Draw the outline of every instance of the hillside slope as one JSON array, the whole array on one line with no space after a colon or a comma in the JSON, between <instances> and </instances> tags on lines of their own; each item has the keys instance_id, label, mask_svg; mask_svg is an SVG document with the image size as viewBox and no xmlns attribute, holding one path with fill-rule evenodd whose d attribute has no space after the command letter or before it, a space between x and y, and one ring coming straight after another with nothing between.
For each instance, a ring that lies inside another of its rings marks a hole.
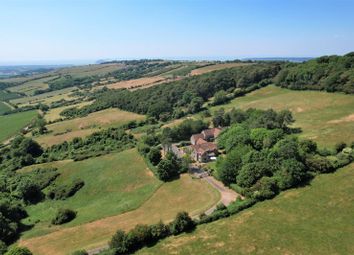
<instances>
[{"instance_id":1,"label":"hillside slope","mask_svg":"<svg viewBox=\"0 0 354 255\"><path fill-rule=\"evenodd\" d=\"M284 192L274 199L259 204L237 215L213 223L200 226L195 232L167 239L159 243L155 247L142 249L138 254L273 254L354 254L354 224L353 220L354 204L354 163L332 174L317 176L311 184L303 188L294 189Z\"/></svg>"}]
</instances>

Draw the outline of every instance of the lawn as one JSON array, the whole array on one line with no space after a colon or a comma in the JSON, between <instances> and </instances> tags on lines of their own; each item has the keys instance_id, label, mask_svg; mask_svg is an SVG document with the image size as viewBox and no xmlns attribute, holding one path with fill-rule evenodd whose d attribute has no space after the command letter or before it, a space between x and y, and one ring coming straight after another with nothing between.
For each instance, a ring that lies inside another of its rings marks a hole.
<instances>
[{"instance_id":1,"label":"lawn","mask_svg":"<svg viewBox=\"0 0 354 255\"><path fill-rule=\"evenodd\" d=\"M75 137L83 137L88 135L100 129L101 128L105 128L113 126L119 126L127 123L133 120L143 120L145 117L142 115L137 114L120 110L113 108L108 109L92 113L87 116L79 118L61 121L46 126L51 133L41 136L34 139L44 146L48 146L65 141L69 141Z\"/></svg>"},{"instance_id":2,"label":"lawn","mask_svg":"<svg viewBox=\"0 0 354 255\"><path fill-rule=\"evenodd\" d=\"M354 141L354 95L348 95L337 93L332 93L313 91L298 91L280 88L273 86L269 86L250 93L243 97L237 98L227 104L211 108L211 112L222 107L226 110L230 109L234 107L243 109L252 108L268 109L272 108L276 110L287 109L292 111L296 120L295 126L302 128L303 132L301 136L315 140L321 146L332 146L341 141L349 142Z\"/></svg>"},{"instance_id":3,"label":"lawn","mask_svg":"<svg viewBox=\"0 0 354 255\"><path fill-rule=\"evenodd\" d=\"M69 228L64 228L55 232L46 235L28 239L21 239L19 244L27 246L37 255L44 255L48 254L57 255L66 255L77 249L90 249L99 247L106 244L113 234L119 229L129 230L137 224L149 224L156 223L161 219L167 222L172 220L179 211L187 211L192 215L198 215L213 206L219 201L220 197L219 193L205 181L198 179L193 179L188 175L182 175L181 178L172 182L165 183L141 206L137 209L125 213Z\"/></svg>"},{"instance_id":4,"label":"lawn","mask_svg":"<svg viewBox=\"0 0 354 255\"><path fill-rule=\"evenodd\" d=\"M258 204L252 208L248 209L237 215L198 227L196 231L192 233L170 238L159 243L154 247L141 250L138 254L250 254L319 254L323 255L338 254L354 254L354 223L353 219L354 205L354 163L342 169L339 169L336 173L318 176L311 184L303 188L294 189L284 192L276 198Z\"/></svg>"},{"instance_id":5,"label":"lawn","mask_svg":"<svg viewBox=\"0 0 354 255\"><path fill-rule=\"evenodd\" d=\"M37 111L25 111L27 112L22 112L8 115L0 116L0 143L10 138L21 131L22 128L26 127L37 115Z\"/></svg>"},{"instance_id":6,"label":"lawn","mask_svg":"<svg viewBox=\"0 0 354 255\"><path fill-rule=\"evenodd\" d=\"M41 220L31 230L24 233L24 238L32 237L59 230L65 227L70 227L126 212L138 208L144 201L148 199L161 184L151 173L144 161L135 149L132 149L99 157L77 162L67 160L61 163L54 162L53 166L58 168L60 175L56 182L58 184L68 184L77 178L82 179L85 183L84 187L72 197L66 200L49 200L27 207L29 218L25 219L24 223L32 223ZM77 211L78 215L76 219L64 226L55 227L50 225L50 221L54 216L58 208L69 208ZM51 166L51 164L47 164L44 166Z\"/></svg>"}]
</instances>

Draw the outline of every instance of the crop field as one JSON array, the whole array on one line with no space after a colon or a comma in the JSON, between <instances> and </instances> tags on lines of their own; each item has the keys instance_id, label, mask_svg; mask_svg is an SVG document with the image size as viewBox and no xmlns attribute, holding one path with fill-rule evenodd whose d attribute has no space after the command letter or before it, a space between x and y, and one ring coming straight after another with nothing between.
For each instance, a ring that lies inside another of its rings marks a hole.
<instances>
[{"instance_id":1,"label":"crop field","mask_svg":"<svg viewBox=\"0 0 354 255\"><path fill-rule=\"evenodd\" d=\"M5 140L10 138L16 134L23 128L27 125L36 117L37 113L37 111L26 111L8 115L0 116L0 143L5 141Z\"/></svg>"},{"instance_id":2,"label":"crop field","mask_svg":"<svg viewBox=\"0 0 354 255\"><path fill-rule=\"evenodd\" d=\"M60 255L70 254L72 251L83 248L88 249L95 248L106 244L110 238L115 232L119 228L127 230L133 227L137 224L149 224L156 223L161 219L167 222L173 219L177 212L184 210L189 212L192 215L197 215L213 206L219 201L220 197L219 193L205 181L197 179L193 179L187 175L182 175L180 179L170 182L162 184L149 199L138 208L128 212L77 226L69 227L75 224L76 220L65 227L45 235L30 238L30 233L26 234L20 241L20 244L28 246L36 255L43 255L47 254ZM126 165L122 164L123 168L129 172L131 171L132 158L126 158ZM125 183L125 188L120 196L127 196L123 193L129 191L132 187L128 182L119 180L118 183ZM112 203L112 199L108 200L104 196L103 200L109 202L115 209L120 207L119 203ZM96 209L102 211L106 211L106 207L100 207ZM99 174L99 180L103 179L105 175ZM86 194L86 198L92 196L93 193ZM147 179L151 173L145 168L147 172ZM100 170L99 164L94 170ZM140 182L136 185L143 185L144 183ZM93 178L98 178L96 173ZM105 195L110 198L112 195ZM75 172L79 169L75 167Z\"/></svg>"},{"instance_id":3,"label":"crop field","mask_svg":"<svg viewBox=\"0 0 354 255\"><path fill-rule=\"evenodd\" d=\"M12 109L5 103L1 101L0 102L0 115L10 110Z\"/></svg>"},{"instance_id":4,"label":"crop field","mask_svg":"<svg viewBox=\"0 0 354 255\"><path fill-rule=\"evenodd\" d=\"M106 85L107 88L114 89L128 88L127 89L141 88L158 84L165 81L167 79L166 78L159 76L153 76L151 77L147 77L135 79L124 81L114 83Z\"/></svg>"},{"instance_id":5,"label":"crop field","mask_svg":"<svg viewBox=\"0 0 354 255\"><path fill-rule=\"evenodd\" d=\"M248 63L225 63L223 64L216 64L210 65L192 70L191 71L191 75L198 75L214 71L228 68L237 67L248 65L251 65Z\"/></svg>"},{"instance_id":6,"label":"crop field","mask_svg":"<svg viewBox=\"0 0 354 255\"><path fill-rule=\"evenodd\" d=\"M31 104L35 104L40 103L49 104L52 102L58 101L63 99L66 100L73 99L73 97L70 97L70 93L74 90L78 88L76 87L71 87L63 89L49 92L33 96L26 97L10 100L11 103L20 106Z\"/></svg>"},{"instance_id":7,"label":"crop field","mask_svg":"<svg viewBox=\"0 0 354 255\"><path fill-rule=\"evenodd\" d=\"M51 121L55 121L59 119L66 118L60 115L60 114L63 110L74 107L80 108L84 106L88 105L92 103L92 101L88 102L86 101L84 102L67 106L64 106L50 109L49 111L45 113L44 117L47 122Z\"/></svg>"},{"instance_id":8,"label":"crop field","mask_svg":"<svg viewBox=\"0 0 354 255\"><path fill-rule=\"evenodd\" d=\"M36 236L51 232L67 227L71 227L90 222L99 219L119 214L138 208L144 201L148 199L162 183L152 176L143 159L134 148L119 153L115 153L78 162L66 161L63 164L53 163L58 169L61 175L56 181L57 184L64 184L69 183L78 177L85 182L85 186L72 197L65 200L48 200L26 208L30 216L24 221L29 224L40 219L40 223L29 231L25 233L25 237ZM51 220L59 208L70 208L78 212L77 218L64 226L49 226ZM46 166L51 166L51 164L46 164Z\"/></svg>"},{"instance_id":9,"label":"crop field","mask_svg":"<svg viewBox=\"0 0 354 255\"><path fill-rule=\"evenodd\" d=\"M46 126L51 133L41 136L35 138L35 140L44 146L48 146L65 141L68 141L75 137L81 137L86 136L104 127L117 126L122 125L128 122L134 120L143 120L145 116L112 108L92 113L87 116L79 118L61 121Z\"/></svg>"},{"instance_id":10,"label":"crop field","mask_svg":"<svg viewBox=\"0 0 354 255\"><path fill-rule=\"evenodd\" d=\"M46 89L48 88L48 86L47 82L54 79L58 77L59 76L49 76L51 77L40 78L42 79L37 79L29 81L17 86L11 87L8 90L12 92L17 92L24 93L29 96L33 96L35 91L37 90Z\"/></svg>"},{"instance_id":11,"label":"crop field","mask_svg":"<svg viewBox=\"0 0 354 255\"><path fill-rule=\"evenodd\" d=\"M329 254L354 254L354 224L353 220L354 202L354 163L344 168L340 169L335 173L317 176L308 186L284 192L275 198L258 204L251 208L231 217L198 227L196 231L189 234L169 238L159 243L154 247L141 250L138 254L251 254Z\"/></svg>"},{"instance_id":12,"label":"crop field","mask_svg":"<svg viewBox=\"0 0 354 255\"><path fill-rule=\"evenodd\" d=\"M272 108L276 110L287 109L292 111L296 120L295 126L300 127L303 131L300 135L318 142L320 146L332 146L341 141L348 142L354 141L354 96L337 93L332 93L313 91L296 91L273 86L270 86L254 91L244 97L236 98L227 104L211 108L211 112L222 107L226 110L234 107L243 109L252 108L268 109Z\"/></svg>"}]
</instances>

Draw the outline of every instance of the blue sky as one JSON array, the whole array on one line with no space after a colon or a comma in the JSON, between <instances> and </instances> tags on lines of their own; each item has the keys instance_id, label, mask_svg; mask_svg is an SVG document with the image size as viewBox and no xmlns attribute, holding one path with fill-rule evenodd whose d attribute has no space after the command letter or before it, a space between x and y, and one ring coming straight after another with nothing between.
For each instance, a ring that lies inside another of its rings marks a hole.
<instances>
[{"instance_id":1,"label":"blue sky","mask_svg":"<svg viewBox=\"0 0 354 255\"><path fill-rule=\"evenodd\" d=\"M354 0L191 0L0 0L0 63L60 63L93 61L97 59L155 58L198 59L260 57L294 57L317 56L327 54L343 54L354 50Z\"/></svg>"}]
</instances>

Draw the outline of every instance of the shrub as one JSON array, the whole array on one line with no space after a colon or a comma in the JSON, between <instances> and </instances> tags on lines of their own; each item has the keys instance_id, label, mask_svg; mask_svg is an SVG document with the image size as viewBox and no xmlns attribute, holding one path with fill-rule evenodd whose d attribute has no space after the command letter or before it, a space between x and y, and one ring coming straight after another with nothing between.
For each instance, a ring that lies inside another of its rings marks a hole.
<instances>
[{"instance_id":1,"label":"shrub","mask_svg":"<svg viewBox=\"0 0 354 255\"><path fill-rule=\"evenodd\" d=\"M56 215L52 220L52 224L56 225L60 225L71 221L76 217L77 213L74 211L70 209L59 209Z\"/></svg>"},{"instance_id":2,"label":"shrub","mask_svg":"<svg viewBox=\"0 0 354 255\"><path fill-rule=\"evenodd\" d=\"M9 251L4 254L6 255L32 255L31 251L28 248L24 247L14 247L7 250Z\"/></svg>"},{"instance_id":3,"label":"shrub","mask_svg":"<svg viewBox=\"0 0 354 255\"><path fill-rule=\"evenodd\" d=\"M170 223L170 231L173 235L177 235L183 232L187 232L195 228L195 223L192 219L188 214L187 212L181 212L177 214L176 217L174 221Z\"/></svg>"},{"instance_id":4,"label":"shrub","mask_svg":"<svg viewBox=\"0 0 354 255\"><path fill-rule=\"evenodd\" d=\"M70 185L65 185L55 186L49 190L48 194L47 192L47 197L50 199L60 200L64 200L76 194L76 192L80 190L84 185L85 184L83 180L79 179L75 179Z\"/></svg>"},{"instance_id":5,"label":"shrub","mask_svg":"<svg viewBox=\"0 0 354 255\"><path fill-rule=\"evenodd\" d=\"M149 154L148 152L148 157L150 161L154 166L158 165L161 160L161 153L159 149L155 147L153 147L152 149L151 147Z\"/></svg>"},{"instance_id":6,"label":"shrub","mask_svg":"<svg viewBox=\"0 0 354 255\"><path fill-rule=\"evenodd\" d=\"M0 239L0 255L4 255L6 253L7 249L7 248L6 244L2 241Z\"/></svg>"},{"instance_id":7,"label":"shrub","mask_svg":"<svg viewBox=\"0 0 354 255\"><path fill-rule=\"evenodd\" d=\"M339 153L340 152L347 146L346 143L342 142L340 142L336 144L335 147L336 152Z\"/></svg>"}]
</instances>

